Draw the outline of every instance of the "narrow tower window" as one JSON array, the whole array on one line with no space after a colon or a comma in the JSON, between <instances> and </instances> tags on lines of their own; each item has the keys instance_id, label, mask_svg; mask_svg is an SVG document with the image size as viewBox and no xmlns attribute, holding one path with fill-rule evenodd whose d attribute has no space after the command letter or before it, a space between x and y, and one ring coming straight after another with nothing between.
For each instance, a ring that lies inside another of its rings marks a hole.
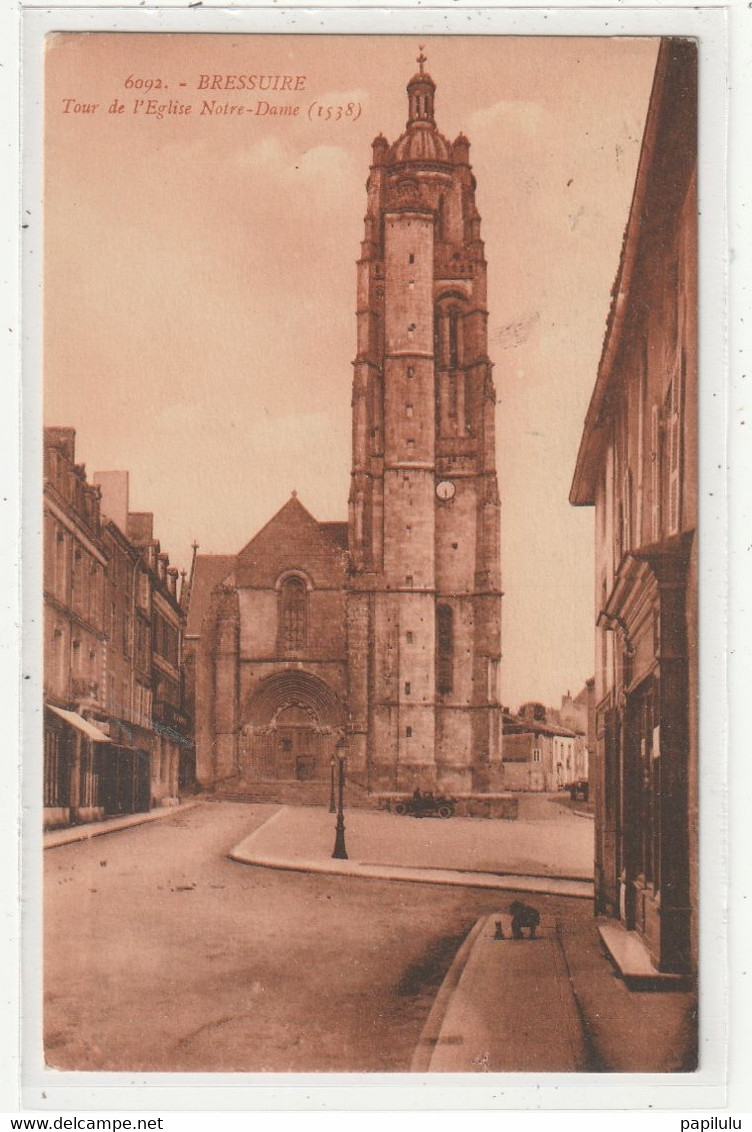
<instances>
[{"instance_id":1,"label":"narrow tower window","mask_svg":"<svg viewBox=\"0 0 752 1132\"><path fill-rule=\"evenodd\" d=\"M453 611L451 607L446 605L438 605L437 610L437 688L439 693L447 693L453 690L453 653L454 649L453 630Z\"/></svg>"},{"instance_id":2,"label":"narrow tower window","mask_svg":"<svg viewBox=\"0 0 752 1132\"><path fill-rule=\"evenodd\" d=\"M458 313L457 309L452 309L449 314L449 363L452 368L456 368L459 363L458 330Z\"/></svg>"}]
</instances>

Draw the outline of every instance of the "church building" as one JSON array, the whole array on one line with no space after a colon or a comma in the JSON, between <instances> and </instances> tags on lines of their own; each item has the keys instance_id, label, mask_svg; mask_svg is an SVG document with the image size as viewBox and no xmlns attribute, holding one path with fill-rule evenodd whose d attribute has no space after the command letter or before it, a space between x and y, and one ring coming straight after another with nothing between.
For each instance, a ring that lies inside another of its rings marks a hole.
<instances>
[{"instance_id":1,"label":"church building","mask_svg":"<svg viewBox=\"0 0 752 1132\"><path fill-rule=\"evenodd\" d=\"M195 555L188 593L187 648L190 686L194 689L198 780L205 788L247 790L269 781L329 779L331 756L347 754L348 779L375 793L429 789L469 795L493 793L501 788L501 708L499 688L501 645L500 508L495 461L495 391L487 348L486 266L467 138L445 139L434 118L435 85L419 55L419 72L409 81L407 129L391 144L381 135L373 142L364 236L357 268L357 342L352 391L353 441L348 523L316 521L295 495L236 556Z\"/></svg>"}]
</instances>

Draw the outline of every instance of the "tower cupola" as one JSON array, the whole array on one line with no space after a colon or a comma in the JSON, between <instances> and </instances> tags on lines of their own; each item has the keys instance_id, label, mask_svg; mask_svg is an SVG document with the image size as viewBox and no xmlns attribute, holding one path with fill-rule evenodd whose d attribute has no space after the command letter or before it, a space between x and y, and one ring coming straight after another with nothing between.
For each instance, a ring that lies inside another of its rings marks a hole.
<instances>
[{"instance_id":1,"label":"tower cupola","mask_svg":"<svg viewBox=\"0 0 752 1132\"><path fill-rule=\"evenodd\" d=\"M434 99L436 86L432 78L424 69L424 65L427 60L423 53L422 44L417 59L419 70L410 80L407 86L408 100L408 117L407 128L422 122L434 125Z\"/></svg>"},{"instance_id":2,"label":"tower cupola","mask_svg":"<svg viewBox=\"0 0 752 1132\"><path fill-rule=\"evenodd\" d=\"M426 59L422 47L417 58L420 70L407 83L408 103L408 118L405 130L389 149L384 158L385 164L392 165L411 162L452 164L453 158L451 143L437 130L434 114L436 85L431 77L424 69Z\"/></svg>"}]
</instances>

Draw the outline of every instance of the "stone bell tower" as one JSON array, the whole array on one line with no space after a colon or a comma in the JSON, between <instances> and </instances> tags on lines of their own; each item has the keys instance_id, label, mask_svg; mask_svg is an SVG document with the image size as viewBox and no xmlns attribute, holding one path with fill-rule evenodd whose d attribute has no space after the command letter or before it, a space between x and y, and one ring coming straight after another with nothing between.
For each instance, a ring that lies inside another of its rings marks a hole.
<instances>
[{"instance_id":1,"label":"stone bell tower","mask_svg":"<svg viewBox=\"0 0 752 1132\"><path fill-rule=\"evenodd\" d=\"M357 271L357 346L353 384L353 450L349 512L350 573L347 610L351 773L374 791L425 789L475 793L497 790L501 771L501 710L498 690L501 643L500 511L495 461L495 392L487 349L486 269L468 141L461 133L452 144L438 131L434 115L436 85L426 70L421 48L418 71L407 85L408 117L405 131L391 146L382 135L375 139L368 181L364 239Z\"/></svg>"}]
</instances>

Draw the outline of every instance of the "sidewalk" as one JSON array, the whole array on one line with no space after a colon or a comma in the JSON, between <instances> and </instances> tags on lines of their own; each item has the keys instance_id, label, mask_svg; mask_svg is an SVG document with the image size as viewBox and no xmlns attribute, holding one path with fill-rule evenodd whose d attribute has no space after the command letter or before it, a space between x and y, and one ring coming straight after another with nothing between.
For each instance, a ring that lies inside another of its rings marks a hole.
<instances>
[{"instance_id":1,"label":"sidewalk","mask_svg":"<svg viewBox=\"0 0 752 1132\"><path fill-rule=\"evenodd\" d=\"M426 1023L411 1066L412 1072L582 1072L590 1069L587 1045L576 1001L567 973L566 964L552 917L544 914L536 939L512 939L510 915L502 913L479 919L455 958ZM495 926L501 923L504 939L496 939Z\"/></svg>"},{"instance_id":2,"label":"sidewalk","mask_svg":"<svg viewBox=\"0 0 752 1132\"><path fill-rule=\"evenodd\" d=\"M262 826L231 850L230 858L247 865L296 871L557 895L592 899L592 831L587 824L568 816L556 821L506 822L482 819L420 819L356 810L346 813L346 841L349 860L332 860L336 818L323 808L283 806Z\"/></svg>"},{"instance_id":3,"label":"sidewalk","mask_svg":"<svg viewBox=\"0 0 752 1132\"><path fill-rule=\"evenodd\" d=\"M203 803L198 798L175 806L163 807L146 812L131 814L98 822L92 822L45 832L43 838L43 848L48 849L86 840L97 836L119 831L153 821L170 817Z\"/></svg>"},{"instance_id":4,"label":"sidewalk","mask_svg":"<svg viewBox=\"0 0 752 1132\"><path fill-rule=\"evenodd\" d=\"M617 976L599 945L595 918L569 915L560 902L557 910L540 904L541 920L535 940L512 940L510 916L502 912L479 919L460 948L445 978L418 1042L411 1066L412 1072L553 1072L672 1073L693 1071L697 1062L693 1022L697 999L692 991L641 992L629 990ZM504 939L495 938L495 923L502 923Z\"/></svg>"}]
</instances>

